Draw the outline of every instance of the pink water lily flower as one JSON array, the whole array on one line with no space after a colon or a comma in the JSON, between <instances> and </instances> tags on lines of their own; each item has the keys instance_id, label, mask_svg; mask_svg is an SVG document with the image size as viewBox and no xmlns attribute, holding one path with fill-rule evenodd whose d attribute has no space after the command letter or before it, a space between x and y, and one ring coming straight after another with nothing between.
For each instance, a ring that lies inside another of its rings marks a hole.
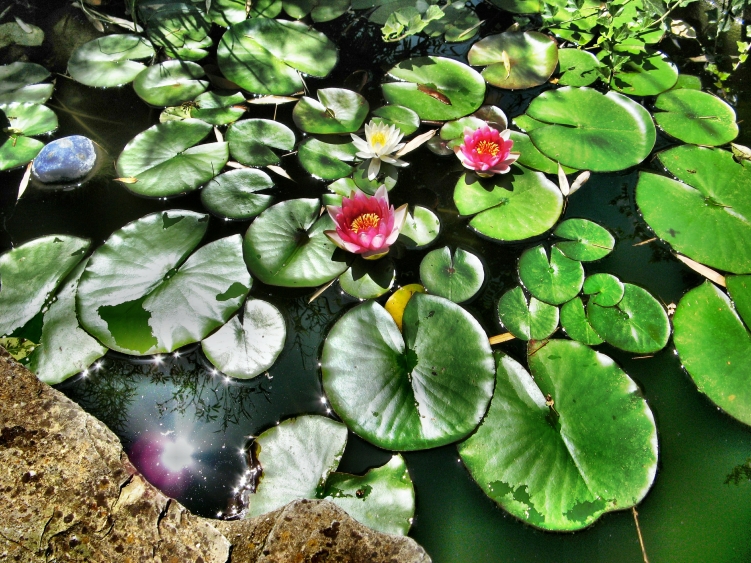
<instances>
[{"instance_id":1,"label":"pink water lily flower","mask_svg":"<svg viewBox=\"0 0 751 563\"><path fill-rule=\"evenodd\" d=\"M389 206L387 189L382 185L372 197L359 190L353 191L350 197L343 197L341 207L327 206L328 213L336 224L336 231L323 231L337 246L349 252L360 254L366 259L376 259L385 255L391 245L395 242L406 219L407 203L395 210L393 206Z\"/></svg>"},{"instance_id":2,"label":"pink water lily flower","mask_svg":"<svg viewBox=\"0 0 751 563\"><path fill-rule=\"evenodd\" d=\"M506 173L510 170L510 165L520 157L519 153L511 152L514 143L510 139L510 131L507 129L501 132L486 125L473 131L467 127L464 131L464 142L453 150L466 168L476 171L478 175L485 177Z\"/></svg>"}]
</instances>

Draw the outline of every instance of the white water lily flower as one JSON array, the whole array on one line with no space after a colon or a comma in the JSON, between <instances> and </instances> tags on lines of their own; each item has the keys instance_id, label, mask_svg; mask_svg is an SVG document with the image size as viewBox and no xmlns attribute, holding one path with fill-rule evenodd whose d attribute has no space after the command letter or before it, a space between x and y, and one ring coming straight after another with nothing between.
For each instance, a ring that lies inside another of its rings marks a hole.
<instances>
[{"instance_id":1,"label":"white water lily flower","mask_svg":"<svg viewBox=\"0 0 751 563\"><path fill-rule=\"evenodd\" d=\"M379 123L372 121L364 126L366 140L354 134L350 134L354 144L358 150L357 157L370 161L368 168L368 177L371 181L375 179L380 169L381 161L400 167L407 166L408 163L390 155L404 147L404 143L400 143L403 133L394 125L388 126L383 123Z\"/></svg>"}]
</instances>

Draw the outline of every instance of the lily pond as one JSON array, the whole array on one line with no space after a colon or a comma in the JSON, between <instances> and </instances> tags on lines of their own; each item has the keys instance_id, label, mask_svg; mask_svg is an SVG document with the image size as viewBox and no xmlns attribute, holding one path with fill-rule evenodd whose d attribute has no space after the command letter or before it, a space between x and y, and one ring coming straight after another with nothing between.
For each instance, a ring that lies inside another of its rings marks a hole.
<instances>
[{"instance_id":1,"label":"lily pond","mask_svg":"<svg viewBox=\"0 0 751 563\"><path fill-rule=\"evenodd\" d=\"M745 2L542 0L443 1L439 0L128 0L123 3L88 0L50 10L18 2L3 13L6 41L0 73L0 107L5 119L1 149L0 343L39 376L107 424L119 436L132 462L152 483L199 515L221 518L252 518L299 498L327 498L375 530L413 536L437 563L639 561L745 563L751 560L751 153L743 116L749 113Z\"/></svg>"}]
</instances>

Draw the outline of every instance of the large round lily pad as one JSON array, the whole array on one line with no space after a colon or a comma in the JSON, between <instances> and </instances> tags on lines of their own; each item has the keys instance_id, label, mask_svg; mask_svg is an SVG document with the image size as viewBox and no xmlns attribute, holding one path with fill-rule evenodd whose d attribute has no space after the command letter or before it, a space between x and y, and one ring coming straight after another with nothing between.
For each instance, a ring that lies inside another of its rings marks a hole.
<instances>
[{"instance_id":1,"label":"large round lily pad","mask_svg":"<svg viewBox=\"0 0 751 563\"><path fill-rule=\"evenodd\" d=\"M523 284L532 295L538 299L552 305L560 305L570 300L578 294L584 281L584 272L581 262L568 258L556 247L551 248L549 258L544 246L540 245L524 252L520 258L518 268L520 278Z\"/></svg>"},{"instance_id":2,"label":"large round lily pad","mask_svg":"<svg viewBox=\"0 0 751 563\"><path fill-rule=\"evenodd\" d=\"M261 374L272 366L284 347L286 336L286 326L284 317L276 307L269 303L258 299L248 299L242 312L242 320L237 315L201 343L203 351L211 363L223 374L240 379L249 379Z\"/></svg>"},{"instance_id":3,"label":"large round lily pad","mask_svg":"<svg viewBox=\"0 0 751 563\"><path fill-rule=\"evenodd\" d=\"M201 191L201 201L205 208L213 214L227 219L242 220L252 219L270 206L274 200L274 196L260 192L274 187L274 183L266 173L255 169L238 169L224 173L212 179Z\"/></svg>"},{"instance_id":4,"label":"large round lily pad","mask_svg":"<svg viewBox=\"0 0 751 563\"><path fill-rule=\"evenodd\" d=\"M248 496L248 510L244 517L251 518L279 508L296 499L313 499L323 494L327 478L338 466L347 441L347 428L343 424L321 416L308 415L286 420L264 432L256 438L251 447L262 471L260 480L255 493Z\"/></svg>"},{"instance_id":5,"label":"large round lily pad","mask_svg":"<svg viewBox=\"0 0 751 563\"><path fill-rule=\"evenodd\" d=\"M590 299L587 308L587 315L591 325L600 337L613 346L630 352L646 354L656 352L664 348L670 335L670 324L665 309L647 290L631 284L624 284L624 293L622 298L615 306L605 307L597 304L596 299Z\"/></svg>"},{"instance_id":6,"label":"large round lily pad","mask_svg":"<svg viewBox=\"0 0 751 563\"><path fill-rule=\"evenodd\" d=\"M247 166L265 166L279 164L280 157L272 149L291 151L295 143L295 135L293 131L283 124L275 121L263 119L246 119L237 122L230 126L227 132L226 138L229 144L230 153L235 160Z\"/></svg>"},{"instance_id":7,"label":"large round lily pad","mask_svg":"<svg viewBox=\"0 0 751 563\"><path fill-rule=\"evenodd\" d=\"M148 104L159 107L176 106L192 100L206 91L209 85L209 81L204 79L205 73L201 66L193 62L176 60L169 60L146 69L136 76L133 85L134 89L138 96Z\"/></svg>"},{"instance_id":8,"label":"large round lily pad","mask_svg":"<svg viewBox=\"0 0 751 563\"><path fill-rule=\"evenodd\" d=\"M477 321L462 308L448 300L427 294L416 293L410 299L404 312L401 333L389 313L378 303L369 301L352 309L337 321L326 338L321 358L321 365L324 390L334 410L354 432L380 447L393 450L417 450L448 444L464 437L474 429L483 417L493 389L493 361L487 337Z\"/></svg>"},{"instance_id":9,"label":"large round lily pad","mask_svg":"<svg viewBox=\"0 0 751 563\"><path fill-rule=\"evenodd\" d=\"M518 363L504 354L497 353L497 383L488 414L477 432L458 446L460 456L475 480L489 497L513 515L527 523L542 529L560 531L583 529L607 511L627 509L641 501L653 483L657 467L658 445L654 417L634 382L608 357L580 343L566 340L550 340L544 346L530 342L528 359L532 376ZM549 396L555 411L547 405Z\"/></svg>"},{"instance_id":10,"label":"large round lily pad","mask_svg":"<svg viewBox=\"0 0 751 563\"><path fill-rule=\"evenodd\" d=\"M678 69L664 54L650 50L637 56L631 56L627 62L613 76L611 80L611 87L620 92L634 96L653 96L665 91L674 86L678 77Z\"/></svg>"},{"instance_id":11,"label":"large round lily pad","mask_svg":"<svg viewBox=\"0 0 751 563\"><path fill-rule=\"evenodd\" d=\"M94 338L80 328L77 317L75 297L80 277L84 270L87 260L79 263L60 287L55 295L55 299L43 316L42 334L39 344L30 355L28 368L35 373L40 380L51 385L57 384L84 370L107 352L107 348L103 346Z\"/></svg>"},{"instance_id":12,"label":"large round lily pad","mask_svg":"<svg viewBox=\"0 0 751 563\"><path fill-rule=\"evenodd\" d=\"M345 271L348 267L344 255L324 233L325 230L335 230L335 224L328 214L320 215L321 203L316 199L296 199L279 203L267 209L256 218L246 233L243 245L245 260L252 274L266 284L288 287L315 287L330 281Z\"/></svg>"},{"instance_id":13,"label":"large round lily pad","mask_svg":"<svg viewBox=\"0 0 751 563\"><path fill-rule=\"evenodd\" d=\"M659 154L659 161L681 182L649 172L641 172L636 190L636 201L645 220L658 236L678 251L701 263L711 267L739 274L751 272L751 171L747 165L735 162L731 153L723 150L688 146L679 146Z\"/></svg>"},{"instance_id":14,"label":"large round lily pad","mask_svg":"<svg viewBox=\"0 0 751 563\"><path fill-rule=\"evenodd\" d=\"M655 113L654 118L658 125L668 134L684 142L698 145L715 146L723 145L735 139L739 133L735 112L727 103L712 95L698 90L686 89L677 89L660 95L655 102L655 108L662 111Z\"/></svg>"},{"instance_id":15,"label":"large round lily pad","mask_svg":"<svg viewBox=\"0 0 751 563\"><path fill-rule=\"evenodd\" d=\"M0 255L0 312L0 336L9 336L17 329L21 328L41 311L47 301L61 282L83 258L89 247L90 241L76 237L61 235L51 235L32 240Z\"/></svg>"},{"instance_id":16,"label":"large round lily pad","mask_svg":"<svg viewBox=\"0 0 751 563\"><path fill-rule=\"evenodd\" d=\"M413 110L424 120L437 120L444 121L459 118L472 113L482 105L485 95L485 82L481 75L468 66L455 60L439 57L432 56L411 59L399 63L388 71L388 75L399 81L382 84L383 97L391 104L405 106Z\"/></svg>"},{"instance_id":17,"label":"large round lily pad","mask_svg":"<svg viewBox=\"0 0 751 563\"><path fill-rule=\"evenodd\" d=\"M649 112L640 105L623 95L613 91L603 94L591 88L564 87L560 89L547 91L533 100L527 111L527 115L544 123L527 132L539 151L553 160L577 169L599 171L617 171L639 164L650 154L656 139L655 127Z\"/></svg>"},{"instance_id":18,"label":"large round lily pad","mask_svg":"<svg viewBox=\"0 0 751 563\"><path fill-rule=\"evenodd\" d=\"M115 87L132 82L146 67L140 60L145 60L154 57L155 53L151 42L144 38L134 34L117 34L101 37L80 46L72 54L68 63L68 72L73 79L88 86L99 87Z\"/></svg>"},{"instance_id":19,"label":"large round lily pad","mask_svg":"<svg viewBox=\"0 0 751 563\"><path fill-rule=\"evenodd\" d=\"M160 197L176 195L194 190L207 182L221 171L229 158L227 142L221 142L196 145L212 131L211 125L199 120L188 119L183 121L171 121L155 125L133 138L125 147L117 161L116 167L118 175L125 180L125 186L131 191L140 195L152 197Z\"/></svg>"},{"instance_id":20,"label":"large round lily pad","mask_svg":"<svg viewBox=\"0 0 751 563\"><path fill-rule=\"evenodd\" d=\"M106 242L94 252L80 280L77 295L77 310L82 327L110 348L127 354L140 355L168 352L187 344L199 341L226 322L242 304L250 288L251 280L242 258L241 237L236 235L209 243L191 254L200 242L207 228L208 216L184 210L172 210L150 214L129 224L112 234Z\"/></svg>"},{"instance_id":21,"label":"large round lily pad","mask_svg":"<svg viewBox=\"0 0 751 563\"><path fill-rule=\"evenodd\" d=\"M517 241L537 236L544 233L553 227L563 211L563 197L559 188L541 173L515 165L508 174L496 176L485 181L470 173L464 174L457 183L454 192L454 202L461 215L475 215L470 222L470 226L482 234L494 239L504 241Z\"/></svg>"},{"instance_id":22,"label":"large round lily pad","mask_svg":"<svg viewBox=\"0 0 751 563\"><path fill-rule=\"evenodd\" d=\"M597 80L600 76L598 70L601 64L597 57L590 52L574 48L558 49L558 59L561 75L558 80L558 84L562 86L588 86Z\"/></svg>"},{"instance_id":23,"label":"large round lily pad","mask_svg":"<svg viewBox=\"0 0 751 563\"><path fill-rule=\"evenodd\" d=\"M337 63L337 51L335 45L323 34L300 22L295 22L269 19L260 17L243 21L232 26L223 36L217 48L217 57L220 69L227 78L251 93L283 95L291 94L303 89L301 73L319 77L326 76Z\"/></svg>"},{"instance_id":24,"label":"large round lily pad","mask_svg":"<svg viewBox=\"0 0 751 563\"><path fill-rule=\"evenodd\" d=\"M674 342L682 363L702 393L733 417L751 426L751 336L738 315L727 295L707 280L700 286L687 293L680 301L673 319L675 327Z\"/></svg>"},{"instance_id":25,"label":"large round lily pad","mask_svg":"<svg viewBox=\"0 0 751 563\"><path fill-rule=\"evenodd\" d=\"M468 62L474 66L487 66L481 74L489 84L505 89L522 89L534 87L544 83L550 78L558 63L558 50L556 41L543 33L532 31L527 32L510 31L486 37L473 45L468 54Z\"/></svg>"}]
</instances>

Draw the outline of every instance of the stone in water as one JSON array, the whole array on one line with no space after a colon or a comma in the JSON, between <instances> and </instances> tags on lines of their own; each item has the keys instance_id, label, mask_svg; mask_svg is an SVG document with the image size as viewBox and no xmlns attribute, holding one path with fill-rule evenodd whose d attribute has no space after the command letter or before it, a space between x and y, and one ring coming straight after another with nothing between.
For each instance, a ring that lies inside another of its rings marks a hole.
<instances>
[{"instance_id":1,"label":"stone in water","mask_svg":"<svg viewBox=\"0 0 751 563\"><path fill-rule=\"evenodd\" d=\"M75 135L49 142L40 152L33 162L32 171L35 178L44 183L58 183L71 182L82 178L91 172L96 162L96 148L91 140L83 136Z\"/></svg>"}]
</instances>

